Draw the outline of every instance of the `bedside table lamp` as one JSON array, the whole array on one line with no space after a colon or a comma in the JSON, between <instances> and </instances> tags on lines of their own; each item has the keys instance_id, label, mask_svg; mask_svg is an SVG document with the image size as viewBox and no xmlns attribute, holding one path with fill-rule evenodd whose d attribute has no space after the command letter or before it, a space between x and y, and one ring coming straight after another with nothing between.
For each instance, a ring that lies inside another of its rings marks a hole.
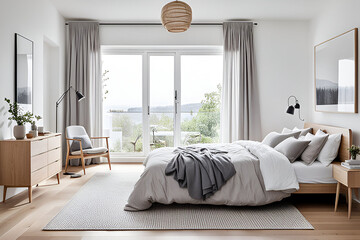
<instances>
[{"instance_id":1,"label":"bedside table lamp","mask_svg":"<svg viewBox=\"0 0 360 240\"><path fill-rule=\"evenodd\" d=\"M77 101L80 101L84 99L85 97L82 93L76 90L71 86L60 96L61 97L57 100L56 105L56 133L57 131L58 122L57 124L58 116L58 107L59 105L62 101L66 95L70 90L71 89L73 89L75 91L76 95Z\"/></svg>"},{"instance_id":2,"label":"bedside table lamp","mask_svg":"<svg viewBox=\"0 0 360 240\"><path fill-rule=\"evenodd\" d=\"M302 122L303 121L305 120L300 117L300 105L297 98L294 96L290 96L288 99L288 107L286 113L293 115L294 115L295 109L298 109L299 111L299 118ZM293 106L294 105L290 105L290 99L293 98L295 99L295 105Z\"/></svg>"}]
</instances>

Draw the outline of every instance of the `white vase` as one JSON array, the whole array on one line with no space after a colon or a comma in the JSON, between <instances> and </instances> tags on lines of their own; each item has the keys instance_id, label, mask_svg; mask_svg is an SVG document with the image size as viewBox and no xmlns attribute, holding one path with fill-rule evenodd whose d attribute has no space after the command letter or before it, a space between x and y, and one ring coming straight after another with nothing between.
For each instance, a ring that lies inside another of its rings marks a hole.
<instances>
[{"instance_id":1,"label":"white vase","mask_svg":"<svg viewBox=\"0 0 360 240\"><path fill-rule=\"evenodd\" d=\"M24 139L26 134L26 129L25 125L18 125L14 126L13 130L13 134L14 136L17 140Z\"/></svg>"}]
</instances>

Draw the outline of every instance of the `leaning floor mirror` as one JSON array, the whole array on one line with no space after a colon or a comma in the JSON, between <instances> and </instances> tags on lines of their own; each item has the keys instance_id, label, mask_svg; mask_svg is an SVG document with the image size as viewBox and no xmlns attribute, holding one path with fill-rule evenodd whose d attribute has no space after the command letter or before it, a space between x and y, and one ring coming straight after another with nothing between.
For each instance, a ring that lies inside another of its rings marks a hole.
<instances>
[{"instance_id":1,"label":"leaning floor mirror","mask_svg":"<svg viewBox=\"0 0 360 240\"><path fill-rule=\"evenodd\" d=\"M15 94L16 100L22 108L26 111L32 111L32 94L33 72L33 42L27 38L19 34L15 34Z\"/></svg>"},{"instance_id":2,"label":"leaning floor mirror","mask_svg":"<svg viewBox=\"0 0 360 240\"><path fill-rule=\"evenodd\" d=\"M321 112L350 113L358 113L357 100L357 88L358 66L358 29L356 28L342 34L317 45L314 47L315 67L315 110Z\"/></svg>"}]
</instances>

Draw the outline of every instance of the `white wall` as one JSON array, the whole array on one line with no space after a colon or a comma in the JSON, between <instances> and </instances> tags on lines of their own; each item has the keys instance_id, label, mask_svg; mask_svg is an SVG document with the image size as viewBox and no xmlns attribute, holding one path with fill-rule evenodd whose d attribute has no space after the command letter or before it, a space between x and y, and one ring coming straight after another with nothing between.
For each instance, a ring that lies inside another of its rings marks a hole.
<instances>
[{"instance_id":1,"label":"white wall","mask_svg":"<svg viewBox=\"0 0 360 240\"><path fill-rule=\"evenodd\" d=\"M280 131L284 126L291 127L297 126L301 127L304 123L299 120L297 116L292 116L285 113L287 108L287 98L291 95L297 96L304 110L302 116L308 119L309 103L308 99L309 95L307 82L310 67L309 62L311 51L309 45L309 21L255 21L259 23L254 28L254 40L258 77L259 93L261 109L262 135L266 135L270 131L276 130ZM223 44L223 32L221 26L192 26L186 33L169 33L161 26L101 26L100 30L101 42L102 45L221 45Z\"/></svg>"},{"instance_id":2,"label":"white wall","mask_svg":"<svg viewBox=\"0 0 360 240\"><path fill-rule=\"evenodd\" d=\"M360 1L356 0L342 0L340 1L330 1L316 19L311 22L311 47L346 31L356 27L360 27L360 16L359 12L360 6ZM315 112L314 109L314 87L313 66L312 68L308 85L309 86L311 111L310 116L313 122L350 128L353 130L353 136L354 144L360 145L360 118L359 114L343 114ZM313 64L313 57L311 61Z\"/></svg>"},{"instance_id":3,"label":"white wall","mask_svg":"<svg viewBox=\"0 0 360 240\"><path fill-rule=\"evenodd\" d=\"M43 47L43 80L44 86L43 101L43 115L47 117L43 119L43 125L45 130L49 130L55 133L56 129L56 122L55 120L56 116L56 112L55 103L61 93L58 92L60 87L59 84L64 82L63 75L63 71L60 71L60 48L58 45L47 38L44 38ZM59 122L61 122L60 111L59 107ZM54 88L52 86L57 86L59 87ZM59 123L59 130L61 125Z\"/></svg>"},{"instance_id":4,"label":"white wall","mask_svg":"<svg viewBox=\"0 0 360 240\"><path fill-rule=\"evenodd\" d=\"M222 33L222 26L193 26L184 33L169 33L161 26L100 26L100 32L101 44L104 45L222 45L223 38Z\"/></svg>"},{"instance_id":5,"label":"white wall","mask_svg":"<svg viewBox=\"0 0 360 240\"><path fill-rule=\"evenodd\" d=\"M309 62L311 51L309 48L309 22L305 21L258 21L259 25L255 27L254 38L256 62L258 78L260 105L261 124L263 137L271 131L281 131L283 127L293 128L294 126L303 127L303 122L299 120L298 111L293 115L286 114L288 96L293 95L297 97L301 106L301 116L305 121L309 120L309 94L307 82L310 68ZM294 99L291 99L291 104L294 104Z\"/></svg>"},{"instance_id":6,"label":"white wall","mask_svg":"<svg viewBox=\"0 0 360 240\"><path fill-rule=\"evenodd\" d=\"M59 95L60 89L63 90L64 80L64 57L65 51L64 46L65 36L64 19L58 12L53 5L46 0L13 0L9 1L1 1L0 10L0 84L0 139L12 138L12 126L7 119L8 115L6 114L8 107L3 100L6 97L14 100L14 43L14 34L18 33L34 41L34 59L33 92L33 109L34 113L42 116L46 119L44 115L44 102L43 95L44 91L50 91L55 95ZM48 80L43 78L43 44L45 38L50 40L60 48L60 54L59 69L60 81L48 89L44 89L44 81ZM7 198L23 190L19 188L9 188ZM1 186L0 194L2 197L2 188Z\"/></svg>"}]
</instances>

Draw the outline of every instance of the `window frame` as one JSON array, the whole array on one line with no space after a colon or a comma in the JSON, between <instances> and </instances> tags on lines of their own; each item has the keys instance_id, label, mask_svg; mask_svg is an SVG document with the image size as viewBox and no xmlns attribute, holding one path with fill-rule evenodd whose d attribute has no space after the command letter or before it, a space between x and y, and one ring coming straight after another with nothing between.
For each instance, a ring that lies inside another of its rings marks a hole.
<instances>
[{"instance_id":1,"label":"window frame","mask_svg":"<svg viewBox=\"0 0 360 240\"><path fill-rule=\"evenodd\" d=\"M142 105L143 113L142 111L143 137L143 152L140 153L136 152L123 153L119 152L110 152L112 162L142 162L149 153L150 151L150 132L145 130L150 128L149 121L148 108L150 105L150 74L149 70L150 66L150 56L174 56L174 95L177 90L178 100L176 103L174 98L174 104L177 104L177 114L174 110L174 146L180 146L181 141L180 137L181 133L181 56L190 55L223 55L223 47L218 45L200 46L143 46L123 45L119 46L101 45L101 55L142 55Z\"/></svg>"}]
</instances>

